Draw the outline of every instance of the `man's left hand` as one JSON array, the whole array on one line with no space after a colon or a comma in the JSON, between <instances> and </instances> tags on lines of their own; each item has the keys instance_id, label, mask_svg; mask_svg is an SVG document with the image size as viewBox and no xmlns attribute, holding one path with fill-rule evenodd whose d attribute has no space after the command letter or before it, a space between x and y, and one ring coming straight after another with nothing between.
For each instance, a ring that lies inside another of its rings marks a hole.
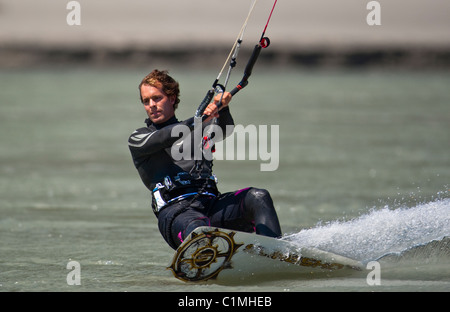
<instances>
[{"instance_id":1,"label":"man's left hand","mask_svg":"<svg viewBox=\"0 0 450 312\"><path fill-rule=\"evenodd\" d=\"M228 92L224 92L223 96L220 94L216 95L212 103L210 103L204 111L203 114L209 116L205 121L205 122L210 121L213 117L218 118L219 116L219 111L224 108L228 106L232 98L232 95ZM221 100L222 98L222 102L219 108L218 105Z\"/></svg>"}]
</instances>

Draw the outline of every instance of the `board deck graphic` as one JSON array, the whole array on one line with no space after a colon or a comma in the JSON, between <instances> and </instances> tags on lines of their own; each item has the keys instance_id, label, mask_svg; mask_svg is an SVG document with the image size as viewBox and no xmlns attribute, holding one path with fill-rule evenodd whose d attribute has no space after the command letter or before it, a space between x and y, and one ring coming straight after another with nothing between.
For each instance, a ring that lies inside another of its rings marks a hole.
<instances>
[{"instance_id":1,"label":"board deck graphic","mask_svg":"<svg viewBox=\"0 0 450 312\"><path fill-rule=\"evenodd\" d=\"M345 269L362 270L362 264L355 260L314 248L302 248L283 240L242 232L211 227L198 227L190 235L176 251L171 264L168 268L172 271L175 277L186 282L197 282L206 281L211 279L238 278L246 274L268 274L294 272L301 270L306 272L317 271L332 271Z\"/></svg>"}]
</instances>

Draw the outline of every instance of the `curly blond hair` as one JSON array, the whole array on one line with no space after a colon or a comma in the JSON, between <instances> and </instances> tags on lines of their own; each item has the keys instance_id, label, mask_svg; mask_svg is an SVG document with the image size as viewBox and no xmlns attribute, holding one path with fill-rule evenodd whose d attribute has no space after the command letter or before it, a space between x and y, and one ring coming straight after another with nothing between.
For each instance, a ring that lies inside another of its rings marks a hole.
<instances>
[{"instance_id":1,"label":"curly blond hair","mask_svg":"<svg viewBox=\"0 0 450 312\"><path fill-rule=\"evenodd\" d=\"M157 88L161 88L164 93L168 96L175 96L174 110L177 108L180 101L179 96L180 96L179 83L170 76L169 75L167 70L160 71L155 69L143 79L139 85L139 89L140 99L142 103L143 101L141 93L141 89L142 85L148 85Z\"/></svg>"}]
</instances>

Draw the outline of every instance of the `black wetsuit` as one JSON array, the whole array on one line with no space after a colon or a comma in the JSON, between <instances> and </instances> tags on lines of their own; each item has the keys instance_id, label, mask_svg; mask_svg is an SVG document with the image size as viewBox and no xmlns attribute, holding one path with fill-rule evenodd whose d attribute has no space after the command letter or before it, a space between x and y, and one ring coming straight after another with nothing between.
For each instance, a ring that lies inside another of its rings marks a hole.
<instances>
[{"instance_id":1,"label":"black wetsuit","mask_svg":"<svg viewBox=\"0 0 450 312\"><path fill-rule=\"evenodd\" d=\"M212 174L212 160L195 160L194 154L195 148L201 148L194 145L194 135L190 131L191 150L192 158L176 160L172 155L171 150L174 143L178 142L183 136L172 136L172 129L178 125L194 130L194 118L180 122L173 116L168 122L156 125L147 120L147 127L137 129L129 138L128 143L134 163L144 184L152 193L152 206L158 218L158 225L161 233L167 242L172 248L176 249L190 232L199 226L214 226L259 234L274 237L282 236L278 218L269 193L265 190L251 187L232 192L220 194L216 185L215 178ZM220 111L220 116L216 122L226 137L227 125L235 125L228 106ZM161 198L164 204L160 203Z\"/></svg>"}]
</instances>

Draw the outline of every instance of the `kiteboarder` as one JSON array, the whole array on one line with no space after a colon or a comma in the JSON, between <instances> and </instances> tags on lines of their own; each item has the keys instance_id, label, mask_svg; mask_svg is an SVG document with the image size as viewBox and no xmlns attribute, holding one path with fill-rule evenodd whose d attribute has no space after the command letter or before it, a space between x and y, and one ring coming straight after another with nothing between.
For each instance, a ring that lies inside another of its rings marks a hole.
<instances>
[{"instance_id":1,"label":"kiteboarder","mask_svg":"<svg viewBox=\"0 0 450 312\"><path fill-rule=\"evenodd\" d=\"M152 207L158 219L158 227L163 237L172 248L176 249L193 230L200 226L211 226L247 232L273 237L280 237L282 233L272 199L268 191L260 188L250 187L231 192L220 193L217 187L217 179L212 173L213 160L203 156L200 160L195 157L185 157L181 159L173 156L173 144L180 144L181 132L173 131L177 126L190 129L190 154L194 155L196 149L194 128L195 124L194 117L180 122L175 115L179 102L179 84L165 71L154 70L143 79L139 86L140 99L147 113L146 126L135 130L129 138L128 144L134 163L143 182L152 194ZM215 96L210 104L203 110L203 120L201 124L203 128L214 123L222 130L224 139L229 133L230 125L235 125L229 107L232 96L228 91ZM213 148L201 137L202 148Z\"/></svg>"}]
</instances>

